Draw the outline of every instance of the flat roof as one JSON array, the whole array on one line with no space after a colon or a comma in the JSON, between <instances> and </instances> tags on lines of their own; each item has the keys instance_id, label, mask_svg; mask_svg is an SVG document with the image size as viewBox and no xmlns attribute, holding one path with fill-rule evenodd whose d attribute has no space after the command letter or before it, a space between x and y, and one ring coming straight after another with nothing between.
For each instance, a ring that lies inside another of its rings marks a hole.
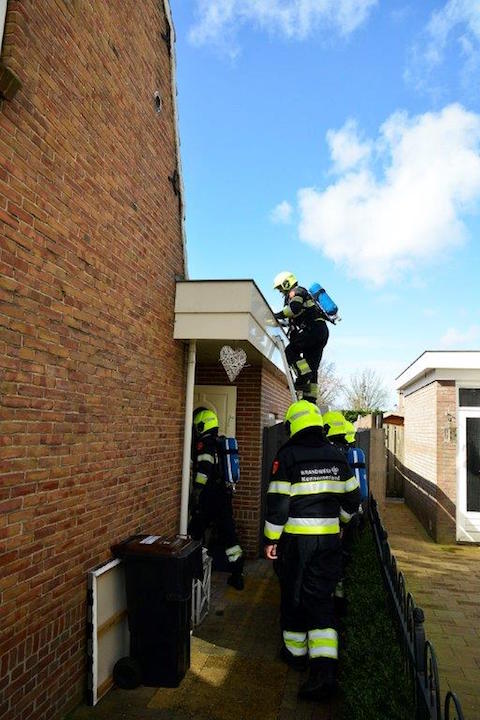
<instances>
[{"instance_id":1,"label":"flat roof","mask_svg":"<svg viewBox=\"0 0 480 720\"><path fill-rule=\"evenodd\" d=\"M457 370L480 370L480 350L427 350L414 360L396 379L396 386L397 390L403 390L423 376L438 370L442 370L445 377L451 370L452 380Z\"/></svg>"},{"instance_id":2,"label":"flat roof","mask_svg":"<svg viewBox=\"0 0 480 720\"><path fill-rule=\"evenodd\" d=\"M283 371L283 363L277 346L278 338L285 339L285 334L275 319L273 312L265 298L253 279L228 279L226 280L178 280L176 286L174 338L182 340L197 340L200 344L199 349L215 353L221 345L234 343L246 350L248 355L267 360L275 365Z\"/></svg>"}]
</instances>

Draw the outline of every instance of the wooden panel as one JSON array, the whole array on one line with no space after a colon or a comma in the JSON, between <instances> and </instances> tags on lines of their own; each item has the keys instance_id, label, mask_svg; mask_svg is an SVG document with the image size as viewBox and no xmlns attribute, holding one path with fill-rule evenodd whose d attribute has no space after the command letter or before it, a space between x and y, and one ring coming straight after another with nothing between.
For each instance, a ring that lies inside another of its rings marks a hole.
<instances>
[{"instance_id":1,"label":"wooden panel","mask_svg":"<svg viewBox=\"0 0 480 720\"><path fill-rule=\"evenodd\" d=\"M113 685L113 668L117 660L129 654L130 640L128 624L124 571L121 561L116 559L88 573L88 621L87 625L88 637L87 647L88 657L88 679L87 684L88 692L87 703L94 706L98 701Z\"/></svg>"}]
</instances>

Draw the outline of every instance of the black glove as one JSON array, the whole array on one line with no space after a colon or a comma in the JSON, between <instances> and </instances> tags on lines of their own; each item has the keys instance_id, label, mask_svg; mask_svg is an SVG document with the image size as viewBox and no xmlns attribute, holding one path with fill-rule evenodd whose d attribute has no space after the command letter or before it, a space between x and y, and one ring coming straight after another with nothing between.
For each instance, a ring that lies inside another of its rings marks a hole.
<instances>
[{"instance_id":1,"label":"black glove","mask_svg":"<svg viewBox=\"0 0 480 720\"><path fill-rule=\"evenodd\" d=\"M283 311L281 311L274 314L275 319L280 320L284 320L286 319L284 315Z\"/></svg>"}]
</instances>

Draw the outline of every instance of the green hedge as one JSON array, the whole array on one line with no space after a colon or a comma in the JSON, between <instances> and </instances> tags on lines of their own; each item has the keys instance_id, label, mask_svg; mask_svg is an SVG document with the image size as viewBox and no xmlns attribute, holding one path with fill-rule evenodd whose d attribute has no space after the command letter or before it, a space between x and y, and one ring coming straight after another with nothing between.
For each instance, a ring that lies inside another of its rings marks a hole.
<instances>
[{"instance_id":1,"label":"green hedge","mask_svg":"<svg viewBox=\"0 0 480 720\"><path fill-rule=\"evenodd\" d=\"M346 720L410 720L414 718L413 687L405 672L404 661L387 601L371 528L367 521L355 544L352 558L347 568L345 583L347 610L344 620L344 639L340 656L340 683L342 691L342 717Z\"/></svg>"}]
</instances>

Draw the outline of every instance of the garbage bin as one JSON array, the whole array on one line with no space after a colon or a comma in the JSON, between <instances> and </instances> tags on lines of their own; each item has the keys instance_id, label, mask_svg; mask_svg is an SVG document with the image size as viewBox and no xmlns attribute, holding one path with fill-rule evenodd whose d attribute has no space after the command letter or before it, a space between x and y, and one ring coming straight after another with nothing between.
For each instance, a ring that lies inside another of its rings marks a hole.
<instances>
[{"instance_id":1,"label":"garbage bin","mask_svg":"<svg viewBox=\"0 0 480 720\"><path fill-rule=\"evenodd\" d=\"M148 686L178 687L190 665L190 628L192 579L203 579L202 547L200 543L184 537L167 538L153 535L135 535L111 548L113 555L124 560L125 566L127 605L130 634L130 657L117 661L116 683L123 687L134 687L141 683Z\"/></svg>"}]
</instances>

